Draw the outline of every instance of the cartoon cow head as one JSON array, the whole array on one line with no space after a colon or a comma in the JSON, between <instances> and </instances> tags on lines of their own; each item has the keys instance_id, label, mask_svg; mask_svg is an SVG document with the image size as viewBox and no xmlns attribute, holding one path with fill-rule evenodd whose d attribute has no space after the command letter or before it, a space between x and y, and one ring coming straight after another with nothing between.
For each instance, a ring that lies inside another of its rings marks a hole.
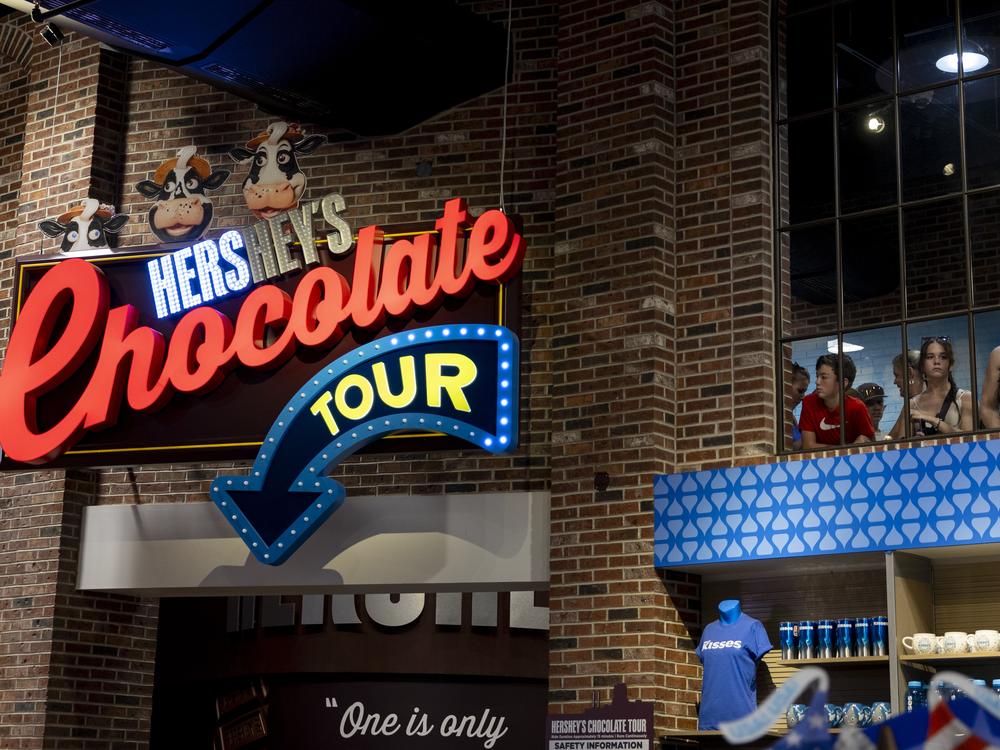
<instances>
[{"instance_id":1,"label":"cartoon cow head","mask_svg":"<svg viewBox=\"0 0 1000 750\"><path fill-rule=\"evenodd\" d=\"M178 151L176 158L165 161L157 169L152 180L144 180L136 184L135 189L146 197L156 199L156 203L148 211L148 221L152 231L162 242L192 241L201 237L207 229L213 217L213 205L205 191L219 188L231 174L228 170L213 171L207 161L195 155L195 146L186 146Z\"/></svg>"},{"instance_id":2,"label":"cartoon cow head","mask_svg":"<svg viewBox=\"0 0 1000 750\"><path fill-rule=\"evenodd\" d=\"M96 254L96 251L103 251L109 249L108 234L117 234L124 226L130 218L125 214L117 214L114 206L99 203L96 199L89 198L53 220L49 219L39 223L39 229L51 238L63 236L59 252L78 254Z\"/></svg>"},{"instance_id":3,"label":"cartoon cow head","mask_svg":"<svg viewBox=\"0 0 1000 750\"><path fill-rule=\"evenodd\" d=\"M296 154L309 154L328 140L322 135L304 136L297 123L275 122L269 125L266 131L247 142L245 147L233 147L229 153L235 162L242 163L252 160L250 171L243 184L243 193L247 205L257 218L266 219L297 206L306 184L306 177L297 164Z\"/></svg>"}]
</instances>

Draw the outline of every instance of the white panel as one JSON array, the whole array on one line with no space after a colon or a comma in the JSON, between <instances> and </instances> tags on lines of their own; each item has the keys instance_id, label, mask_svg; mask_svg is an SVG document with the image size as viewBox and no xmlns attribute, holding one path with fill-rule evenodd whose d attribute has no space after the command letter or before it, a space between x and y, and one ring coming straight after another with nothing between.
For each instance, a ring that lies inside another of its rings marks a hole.
<instances>
[{"instance_id":1,"label":"white panel","mask_svg":"<svg viewBox=\"0 0 1000 750\"><path fill-rule=\"evenodd\" d=\"M317 593L539 590L548 588L549 497L547 493L488 493L461 495L350 497L283 566L266 566L256 561L213 503L90 506L85 509L78 580L78 589L117 591L156 596L224 595Z\"/></svg>"}]
</instances>

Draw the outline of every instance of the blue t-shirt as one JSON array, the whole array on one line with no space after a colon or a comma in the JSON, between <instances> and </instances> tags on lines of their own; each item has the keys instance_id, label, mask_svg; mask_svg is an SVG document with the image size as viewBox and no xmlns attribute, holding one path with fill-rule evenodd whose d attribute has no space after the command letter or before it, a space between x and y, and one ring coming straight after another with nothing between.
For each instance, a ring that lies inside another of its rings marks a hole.
<instances>
[{"instance_id":1,"label":"blue t-shirt","mask_svg":"<svg viewBox=\"0 0 1000 750\"><path fill-rule=\"evenodd\" d=\"M729 625L716 621L706 626L696 652L704 667L698 729L703 730L718 729L719 723L745 717L757 709L756 690L756 662L773 647L760 621L741 613L735 622Z\"/></svg>"}]
</instances>

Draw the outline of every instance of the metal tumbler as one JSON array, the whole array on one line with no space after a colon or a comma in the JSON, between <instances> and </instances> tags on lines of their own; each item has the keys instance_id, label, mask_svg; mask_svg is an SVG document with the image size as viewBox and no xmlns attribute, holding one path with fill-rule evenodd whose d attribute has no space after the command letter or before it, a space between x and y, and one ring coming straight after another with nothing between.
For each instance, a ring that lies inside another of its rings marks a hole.
<instances>
[{"instance_id":1,"label":"metal tumbler","mask_svg":"<svg viewBox=\"0 0 1000 750\"><path fill-rule=\"evenodd\" d=\"M836 627L837 637L836 654L838 658L848 658L854 656L853 647L853 639L854 623L852 619L848 618L837 619Z\"/></svg>"},{"instance_id":2,"label":"metal tumbler","mask_svg":"<svg viewBox=\"0 0 1000 750\"><path fill-rule=\"evenodd\" d=\"M888 655L888 620L887 616L876 616L872 621L871 629L872 655L880 656L884 656Z\"/></svg>"},{"instance_id":3,"label":"metal tumbler","mask_svg":"<svg viewBox=\"0 0 1000 750\"><path fill-rule=\"evenodd\" d=\"M854 625L855 637L855 656L862 657L871 656L871 626L868 618L860 617L855 619Z\"/></svg>"},{"instance_id":4,"label":"metal tumbler","mask_svg":"<svg viewBox=\"0 0 1000 750\"><path fill-rule=\"evenodd\" d=\"M797 629L797 624L792 622L779 622L779 639L781 651L781 658L787 660L796 658L796 643L795 632Z\"/></svg>"},{"instance_id":5,"label":"metal tumbler","mask_svg":"<svg viewBox=\"0 0 1000 750\"><path fill-rule=\"evenodd\" d=\"M816 630L814 621L808 620L799 622L797 645L797 657L800 659L811 659L815 658L816 650Z\"/></svg>"},{"instance_id":6,"label":"metal tumbler","mask_svg":"<svg viewBox=\"0 0 1000 750\"><path fill-rule=\"evenodd\" d=\"M836 643L835 622L832 620L825 619L823 620L818 620L816 625L817 643L817 648L816 653L818 658L833 658L836 653L835 641Z\"/></svg>"}]
</instances>

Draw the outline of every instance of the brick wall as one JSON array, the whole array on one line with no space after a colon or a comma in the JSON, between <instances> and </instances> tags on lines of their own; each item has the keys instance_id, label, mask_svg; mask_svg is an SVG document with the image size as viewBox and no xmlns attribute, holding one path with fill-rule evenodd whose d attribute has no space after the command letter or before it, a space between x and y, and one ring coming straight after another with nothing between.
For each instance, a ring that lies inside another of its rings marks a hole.
<instances>
[{"instance_id":1,"label":"brick wall","mask_svg":"<svg viewBox=\"0 0 1000 750\"><path fill-rule=\"evenodd\" d=\"M656 701L657 729L693 728L700 670L692 651L701 627L698 578L652 569L652 474L769 459L776 436L772 242L769 3L765 0L649 2L614 0L544 3L525 0L514 7L515 51L508 117L507 209L524 217L529 249L523 274L521 447L511 459L474 452L356 456L335 473L355 493L551 490L551 709L576 711L624 679L635 697ZM79 594L72 589L81 508L88 503L204 502L209 481L218 471L246 465L228 464L118 467L93 472L25 472L0 476L0 554L5 556L0 614L6 636L0 664L0 727L22 747L145 744L156 602ZM146 62L122 59L76 37L63 50L58 97L54 78L59 59L51 49L36 50L24 87L28 115L14 234L0 244L0 275L9 281L12 266L2 253L24 254L55 246L33 229L39 220L60 213L92 183L97 197L116 202L131 216L120 245L155 243L144 218L149 202L132 189L182 146L194 143L214 167L234 170L228 183L212 194L217 227L250 222L239 191L244 171L225 155L272 119L245 101ZM310 198L334 190L344 193L353 225L434 219L446 197L462 194L476 212L498 204L502 90L494 91L397 136L369 139L304 124L333 141L302 160ZM496 2L472 2L469 6L502 24L507 8ZM99 679L109 690L83 691L80 684ZM595 489L595 475L607 473L608 489Z\"/></svg>"}]
</instances>

